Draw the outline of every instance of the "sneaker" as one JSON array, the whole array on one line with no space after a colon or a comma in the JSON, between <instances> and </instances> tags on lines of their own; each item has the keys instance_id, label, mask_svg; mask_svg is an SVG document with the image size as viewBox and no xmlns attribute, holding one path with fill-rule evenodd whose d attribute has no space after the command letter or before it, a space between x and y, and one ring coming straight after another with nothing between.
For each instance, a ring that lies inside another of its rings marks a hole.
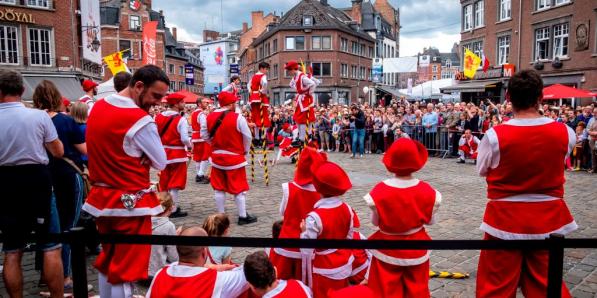
<instances>
[{"instance_id":1,"label":"sneaker","mask_svg":"<svg viewBox=\"0 0 597 298\"><path fill-rule=\"evenodd\" d=\"M195 180L195 182L201 182L204 176L196 175Z\"/></svg>"},{"instance_id":2,"label":"sneaker","mask_svg":"<svg viewBox=\"0 0 597 298\"><path fill-rule=\"evenodd\" d=\"M257 217L249 215L247 212L246 217L239 217L238 220L238 225L243 225L250 224L256 222L257 222Z\"/></svg>"},{"instance_id":3,"label":"sneaker","mask_svg":"<svg viewBox=\"0 0 597 298\"><path fill-rule=\"evenodd\" d=\"M464 162L466 161L462 159L458 159L457 163L462 164L466 163Z\"/></svg>"},{"instance_id":4,"label":"sneaker","mask_svg":"<svg viewBox=\"0 0 597 298\"><path fill-rule=\"evenodd\" d=\"M176 211L171 214L170 217L171 218L176 218L185 217L189 214L187 212L181 211L183 210L179 207L177 207Z\"/></svg>"},{"instance_id":5,"label":"sneaker","mask_svg":"<svg viewBox=\"0 0 597 298\"><path fill-rule=\"evenodd\" d=\"M198 176L198 180L196 177L196 182L200 184L209 184L210 182L208 177L204 176Z\"/></svg>"},{"instance_id":6,"label":"sneaker","mask_svg":"<svg viewBox=\"0 0 597 298\"><path fill-rule=\"evenodd\" d=\"M360 154L360 158L363 158L364 157L363 154Z\"/></svg>"}]
</instances>

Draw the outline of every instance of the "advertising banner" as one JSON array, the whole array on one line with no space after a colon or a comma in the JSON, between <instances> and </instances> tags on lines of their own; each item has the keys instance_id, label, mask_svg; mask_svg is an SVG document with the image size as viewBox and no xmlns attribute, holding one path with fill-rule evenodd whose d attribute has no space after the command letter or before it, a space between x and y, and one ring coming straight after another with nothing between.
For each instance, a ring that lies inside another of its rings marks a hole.
<instances>
[{"instance_id":1,"label":"advertising banner","mask_svg":"<svg viewBox=\"0 0 597 298\"><path fill-rule=\"evenodd\" d=\"M191 64L185 64L185 81L186 85L194 85L194 66Z\"/></svg>"},{"instance_id":2,"label":"advertising banner","mask_svg":"<svg viewBox=\"0 0 597 298\"><path fill-rule=\"evenodd\" d=\"M157 37L157 21L151 21L144 24L143 29L143 64L150 64L157 65L156 41Z\"/></svg>"},{"instance_id":3,"label":"advertising banner","mask_svg":"<svg viewBox=\"0 0 597 298\"><path fill-rule=\"evenodd\" d=\"M211 94L219 92L221 85L227 85L229 76L228 63L226 58L227 52L226 42L217 42L206 44L200 46L200 58L204 67L204 94Z\"/></svg>"},{"instance_id":4,"label":"advertising banner","mask_svg":"<svg viewBox=\"0 0 597 298\"><path fill-rule=\"evenodd\" d=\"M377 59L373 59L372 68L372 80L374 83L378 83L382 82L383 70L383 60L379 58L375 58Z\"/></svg>"},{"instance_id":5,"label":"advertising banner","mask_svg":"<svg viewBox=\"0 0 597 298\"><path fill-rule=\"evenodd\" d=\"M99 64L102 64L101 47L101 43L100 10L99 0L80 0L81 14L81 26L82 38L83 58L91 62Z\"/></svg>"}]
</instances>

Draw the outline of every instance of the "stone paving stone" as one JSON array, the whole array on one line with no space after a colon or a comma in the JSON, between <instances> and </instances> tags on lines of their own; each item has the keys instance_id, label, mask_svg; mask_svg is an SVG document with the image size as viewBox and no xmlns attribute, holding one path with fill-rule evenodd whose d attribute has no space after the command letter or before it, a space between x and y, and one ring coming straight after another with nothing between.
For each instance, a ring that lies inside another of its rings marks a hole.
<instances>
[{"instance_id":1,"label":"stone paving stone","mask_svg":"<svg viewBox=\"0 0 597 298\"><path fill-rule=\"evenodd\" d=\"M425 168L414 176L428 182L442 193L443 201L436 218L436 224L426 228L433 239L482 239L483 233L479 230L486 201L486 185L484 179L478 176L473 165L457 165L453 159L430 158ZM235 236L258 237L271 237L271 224L279 218L279 203L282 196L281 184L291 180L295 166L283 161L270 169L270 187L264 186L261 168L256 167L255 182L251 183L247 198L248 212L259 217L259 221L255 224L244 226L236 226L237 212L233 198L227 200L226 209L232 221L231 234ZM366 236L375 230L370 221L370 212L362 197L378 182L390 176L381 163L381 155L367 155L362 159L350 160L349 155L332 153L329 159L340 164L348 173L355 187L345 195L346 201L355 209L361 220L361 232ZM476 270L479 251L461 251L432 251L431 268L452 271L464 271L471 274L471 278L464 280L434 279L429 282L433 297L474 297ZM585 238L597 237L597 197L586 194L595 194L595 176L582 172L566 172L567 180L565 187L567 203L580 228L567 237ZM568 249L565 253L565 281L569 286L574 297L596 297L597 277L597 249ZM212 188L208 185L199 185L194 182L193 165L189 169L187 188L180 193L181 206L190 213L188 217L173 220L176 226L202 223L207 216L216 212ZM26 253L23 262L27 269L24 273L25 297L38 297L40 289L37 288L39 273L33 269L33 253ZM233 262L241 263L246 255L260 249L254 248L233 248ZM94 256L87 259L89 283L97 290L97 271L92 267ZM3 281L0 281L0 297L7 297ZM137 293L143 294L145 289L138 287ZM250 174L249 166L246 173Z\"/></svg>"}]
</instances>

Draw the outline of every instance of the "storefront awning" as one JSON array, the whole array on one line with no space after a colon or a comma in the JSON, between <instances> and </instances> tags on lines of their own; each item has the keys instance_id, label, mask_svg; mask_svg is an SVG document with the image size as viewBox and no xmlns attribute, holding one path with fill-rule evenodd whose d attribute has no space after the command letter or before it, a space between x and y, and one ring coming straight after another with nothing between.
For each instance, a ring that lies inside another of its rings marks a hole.
<instances>
[{"instance_id":1,"label":"storefront awning","mask_svg":"<svg viewBox=\"0 0 597 298\"><path fill-rule=\"evenodd\" d=\"M486 88L493 88L500 84L504 82L501 80L484 80L482 81L467 81L459 82L451 86L440 88L441 92L449 94L456 91L463 92L484 92Z\"/></svg>"},{"instance_id":2,"label":"storefront awning","mask_svg":"<svg viewBox=\"0 0 597 298\"><path fill-rule=\"evenodd\" d=\"M32 97L35 89L40 82L44 80L48 80L54 83L60 92L62 96L67 98L71 100L76 100L84 95L80 82L76 76L67 74L61 75L55 75L23 74L24 83L25 87L25 91L22 97L23 99L28 101L32 100Z\"/></svg>"},{"instance_id":3,"label":"storefront awning","mask_svg":"<svg viewBox=\"0 0 597 298\"><path fill-rule=\"evenodd\" d=\"M381 86L376 86L376 89L382 90L383 92L391 94L397 97L399 97L403 96L407 99L409 99L412 97L407 94L405 94L399 91L399 89L387 86L385 86L379 85Z\"/></svg>"}]
</instances>

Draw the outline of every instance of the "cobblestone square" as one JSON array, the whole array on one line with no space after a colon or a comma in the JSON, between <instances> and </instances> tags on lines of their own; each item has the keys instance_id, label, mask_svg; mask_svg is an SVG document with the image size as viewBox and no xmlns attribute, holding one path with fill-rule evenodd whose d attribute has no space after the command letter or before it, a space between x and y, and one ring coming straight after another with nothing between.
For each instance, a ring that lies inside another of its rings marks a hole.
<instances>
[{"instance_id":1,"label":"cobblestone square","mask_svg":"<svg viewBox=\"0 0 597 298\"><path fill-rule=\"evenodd\" d=\"M473 164L459 165L452 159L430 158L426 166L416 177L427 181L443 194L443 202L438 215L436 224L426 228L434 239L482 239L482 234L479 229L486 201L484 180L476 174ZM248 211L259 217L258 223L244 226L236 226L236 210L233 200L227 201L227 211L233 223L232 236L271 237L271 224L280 218L278 208L282 194L281 183L289 181L293 175L294 166L283 159L279 164L270 169L270 187L263 186L262 168L256 167L256 181L252 183L247 198ZM328 158L338 163L348 172L354 187L345 197L347 201L357 212L361 219L363 234L368 235L374 230L370 222L370 212L362 198L376 183L390 176L380 162L381 155L368 155L362 159L350 160L349 155L333 153ZM474 297L478 251L433 251L431 259L431 269L471 273L471 278L463 280L432 279L429 284L433 297ZM596 177L584 172L567 173L566 192L566 201L580 228L568 237L597 237L597 193L595 189ZM568 249L565 254L565 281L574 297L597 297L597 249ZM199 185L194 182L194 164L190 167L187 189L181 192L182 207L190 213L188 217L172 220L178 226L185 224L201 224L207 215L216 212L212 188L208 185ZM40 291L37 287L39 273L34 270L32 254L27 252L24 262L26 296L31 297L38 296ZM256 249L234 249L233 260L241 263L245 256ZM94 258L88 257L90 283L97 289L97 274L91 265ZM0 280L0 296L7 297L4 287L4 283ZM138 292L142 294L144 289L139 288ZM247 167L248 178L250 173Z\"/></svg>"}]
</instances>

